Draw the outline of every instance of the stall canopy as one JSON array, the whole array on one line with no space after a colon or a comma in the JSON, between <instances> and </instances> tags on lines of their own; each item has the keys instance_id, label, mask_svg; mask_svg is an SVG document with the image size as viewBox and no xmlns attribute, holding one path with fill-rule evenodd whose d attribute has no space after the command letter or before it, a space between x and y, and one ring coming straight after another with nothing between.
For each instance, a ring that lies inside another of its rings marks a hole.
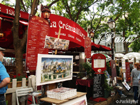
<instances>
[{"instance_id":1,"label":"stall canopy","mask_svg":"<svg viewBox=\"0 0 140 105\"><path fill-rule=\"evenodd\" d=\"M92 42L91 45L91 51L111 51L111 48L107 47L103 45L99 45ZM80 46L75 46L77 47L73 47L68 50L70 51L75 51L84 52L84 47Z\"/></svg>"},{"instance_id":2,"label":"stall canopy","mask_svg":"<svg viewBox=\"0 0 140 105\"><path fill-rule=\"evenodd\" d=\"M98 50L99 51L110 51L113 50L109 47L102 45L101 44Z\"/></svg>"},{"instance_id":3,"label":"stall canopy","mask_svg":"<svg viewBox=\"0 0 140 105\"><path fill-rule=\"evenodd\" d=\"M115 57L117 58L121 58L124 57L124 54L120 53L115 53Z\"/></svg>"},{"instance_id":4,"label":"stall canopy","mask_svg":"<svg viewBox=\"0 0 140 105\"><path fill-rule=\"evenodd\" d=\"M2 4L0 4L0 30L4 35L5 36L0 36L0 47L7 49L13 49L13 37L11 29L12 29L14 17L15 13L14 15L14 8L9 7ZM19 32L19 37L22 38L24 33L27 28L29 15L28 13L21 11L20 12L20 18L19 23L20 21ZM78 36L77 39L70 41L69 48L70 51L75 51L84 52L84 42L82 38L81 37L81 42L77 43L74 42L78 42L80 38L80 36ZM109 51L112 50L108 47L102 45L98 45L94 43L92 43L92 52L93 50L100 51ZM55 19L56 15L51 15L51 20L51 21L56 22L58 21L56 20ZM64 20L66 20L66 24L67 23L67 19L65 19L62 21L65 22ZM56 29L55 27L51 27L51 29ZM61 22L59 19L58 24L59 22L61 26ZM8 54L8 51L7 53L9 57L12 54ZM82 33L86 34L84 30ZM62 34L60 37L64 37ZM65 31L64 28L62 32ZM57 16L61 18L63 17ZM55 18L52 19L52 17L53 17ZM69 40L71 38L70 36ZM15 53L13 52L12 52L13 54ZM79 27L78 25L77 27ZM52 32L54 31L50 31ZM78 33L78 30L77 31Z\"/></svg>"},{"instance_id":5,"label":"stall canopy","mask_svg":"<svg viewBox=\"0 0 140 105\"><path fill-rule=\"evenodd\" d=\"M75 51L80 52L84 52L84 47L82 46L75 46L77 47L74 46L70 48L69 51ZM98 45L92 42L91 45L91 50L94 51L99 49L100 45Z\"/></svg>"},{"instance_id":6,"label":"stall canopy","mask_svg":"<svg viewBox=\"0 0 140 105\"><path fill-rule=\"evenodd\" d=\"M132 52L125 54L123 57L123 59L128 59L129 61L130 62L140 62L140 53L138 52ZM137 61L135 61L135 60L136 60Z\"/></svg>"}]
</instances>

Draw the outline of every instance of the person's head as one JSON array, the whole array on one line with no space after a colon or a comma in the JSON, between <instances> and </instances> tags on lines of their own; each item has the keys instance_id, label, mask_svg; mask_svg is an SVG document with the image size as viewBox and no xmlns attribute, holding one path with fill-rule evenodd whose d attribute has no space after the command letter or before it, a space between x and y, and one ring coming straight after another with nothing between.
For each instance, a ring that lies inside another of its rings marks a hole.
<instances>
[{"instance_id":1,"label":"person's head","mask_svg":"<svg viewBox=\"0 0 140 105\"><path fill-rule=\"evenodd\" d=\"M139 63L134 63L134 69L135 67L138 71L139 69Z\"/></svg>"},{"instance_id":2,"label":"person's head","mask_svg":"<svg viewBox=\"0 0 140 105\"><path fill-rule=\"evenodd\" d=\"M138 70L140 70L140 63L138 63L137 71Z\"/></svg>"},{"instance_id":3,"label":"person's head","mask_svg":"<svg viewBox=\"0 0 140 105\"><path fill-rule=\"evenodd\" d=\"M1 63L3 60L4 54L2 50L0 50L0 59Z\"/></svg>"}]
</instances>

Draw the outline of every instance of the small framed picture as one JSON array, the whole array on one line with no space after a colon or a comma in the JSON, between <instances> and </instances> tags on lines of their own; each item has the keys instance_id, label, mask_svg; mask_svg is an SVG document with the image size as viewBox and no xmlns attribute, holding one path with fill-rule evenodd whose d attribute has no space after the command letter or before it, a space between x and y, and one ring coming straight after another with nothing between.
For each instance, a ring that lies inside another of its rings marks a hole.
<instances>
[{"instance_id":1,"label":"small framed picture","mask_svg":"<svg viewBox=\"0 0 140 105\"><path fill-rule=\"evenodd\" d=\"M131 88L126 82L122 82L122 83L127 90L129 91Z\"/></svg>"}]
</instances>

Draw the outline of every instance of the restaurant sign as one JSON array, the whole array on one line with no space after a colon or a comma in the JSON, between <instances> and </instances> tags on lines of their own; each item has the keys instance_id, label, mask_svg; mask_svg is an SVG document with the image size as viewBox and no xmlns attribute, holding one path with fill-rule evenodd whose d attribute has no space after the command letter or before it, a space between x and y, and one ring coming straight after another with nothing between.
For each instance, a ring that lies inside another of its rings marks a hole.
<instances>
[{"instance_id":1,"label":"restaurant sign","mask_svg":"<svg viewBox=\"0 0 140 105\"><path fill-rule=\"evenodd\" d=\"M85 40L85 52L86 58L91 58L91 39L88 37L86 37Z\"/></svg>"},{"instance_id":2,"label":"restaurant sign","mask_svg":"<svg viewBox=\"0 0 140 105\"><path fill-rule=\"evenodd\" d=\"M48 53L48 49L44 48L45 43L45 39L47 35L48 36L50 31L49 22L46 20L42 18L35 16L31 16L29 21L28 30L27 46L26 59L26 63L27 69L32 70L36 70L37 62L37 58L38 54L46 54Z\"/></svg>"},{"instance_id":3,"label":"restaurant sign","mask_svg":"<svg viewBox=\"0 0 140 105\"><path fill-rule=\"evenodd\" d=\"M71 41L80 45L84 47L85 46L84 42L85 44L85 39L87 35L87 33L83 28L73 21L64 17L58 15L52 14L50 16L51 25L50 23L50 35L48 36L55 37L56 37L57 39L58 35L59 28L61 28L60 39L65 39Z\"/></svg>"},{"instance_id":4,"label":"restaurant sign","mask_svg":"<svg viewBox=\"0 0 140 105\"><path fill-rule=\"evenodd\" d=\"M103 74L103 71L107 70L106 69L106 57L102 54L95 54L91 57L92 61L92 68L95 72L95 74Z\"/></svg>"}]
</instances>

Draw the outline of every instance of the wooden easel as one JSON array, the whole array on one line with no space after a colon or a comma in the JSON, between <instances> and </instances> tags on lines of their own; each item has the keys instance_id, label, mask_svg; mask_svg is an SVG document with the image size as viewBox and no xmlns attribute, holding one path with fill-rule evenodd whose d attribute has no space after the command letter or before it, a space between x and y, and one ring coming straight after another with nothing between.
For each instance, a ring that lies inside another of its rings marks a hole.
<instances>
[{"instance_id":1,"label":"wooden easel","mask_svg":"<svg viewBox=\"0 0 140 105\"><path fill-rule=\"evenodd\" d=\"M61 28L59 28L58 39L58 41L60 36L61 30ZM55 51L55 55L57 55L57 48Z\"/></svg>"},{"instance_id":2,"label":"wooden easel","mask_svg":"<svg viewBox=\"0 0 140 105\"><path fill-rule=\"evenodd\" d=\"M48 89L53 89L57 87L55 83L55 87L54 84L46 84L48 85L43 85L42 88L42 96L45 97L45 91L50 90ZM61 28L59 28L58 39L59 39L61 31ZM57 48L55 51L55 55L57 55ZM56 84L59 85L59 84L60 83Z\"/></svg>"},{"instance_id":3,"label":"wooden easel","mask_svg":"<svg viewBox=\"0 0 140 105\"><path fill-rule=\"evenodd\" d=\"M58 39L59 41L61 30L61 28L59 28ZM58 89L59 88L63 85L59 82L58 84L57 84ZM55 55L57 55L57 48L55 51Z\"/></svg>"}]
</instances>

